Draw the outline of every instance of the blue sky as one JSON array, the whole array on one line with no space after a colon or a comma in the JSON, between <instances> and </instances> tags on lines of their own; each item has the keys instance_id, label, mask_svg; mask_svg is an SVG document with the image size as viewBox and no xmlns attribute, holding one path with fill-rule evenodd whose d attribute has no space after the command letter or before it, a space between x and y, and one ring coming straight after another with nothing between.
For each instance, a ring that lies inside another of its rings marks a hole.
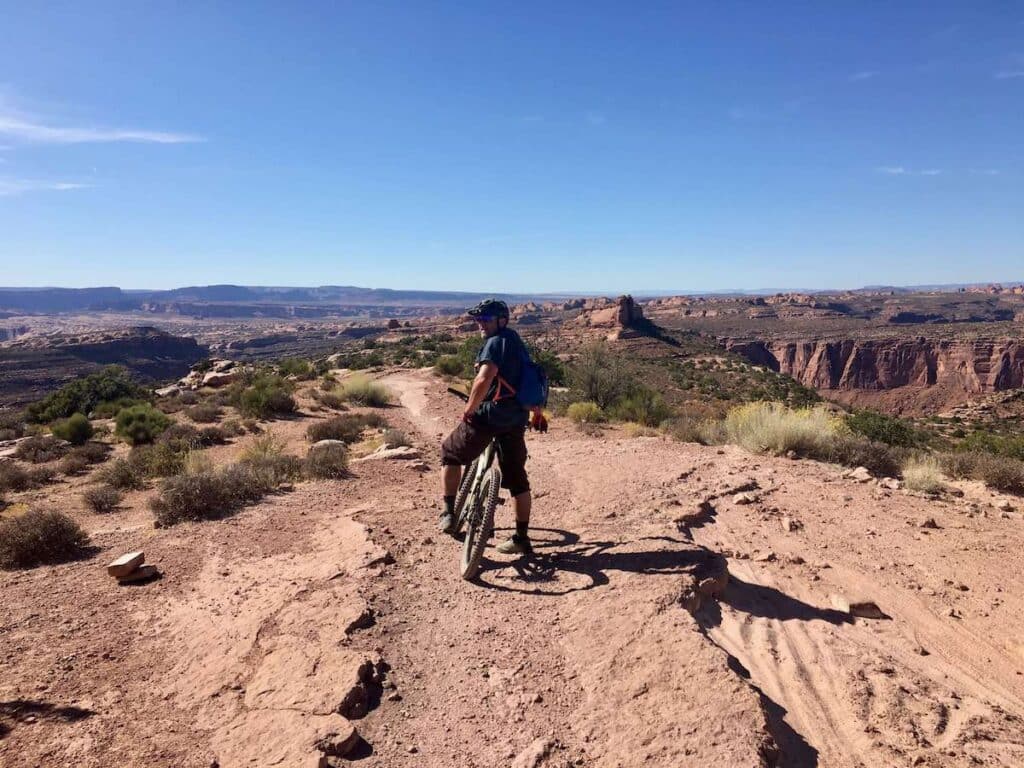
<instances>
[{"instance_id":1,"label":"blue sky","mask_svg":"<svg viewBox=\"0 0 1024 768\"><path fill-rule=\"evenodd\" d=\"M824 287L1024 279L1024 5L1010 2L918 3L444 3L33 3L0 1L0 285L117 285L144 288L213 283L297 285L348 284L378 287L510 291L712 290L717 288Z\"/></svg>"}]
</instances>

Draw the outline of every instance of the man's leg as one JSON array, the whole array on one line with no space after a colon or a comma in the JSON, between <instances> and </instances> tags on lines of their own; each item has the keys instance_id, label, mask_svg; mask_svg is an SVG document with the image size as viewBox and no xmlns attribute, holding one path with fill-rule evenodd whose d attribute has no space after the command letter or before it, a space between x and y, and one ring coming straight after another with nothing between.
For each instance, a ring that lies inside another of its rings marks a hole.
<instances>
[{"instance_id":1,"label":"man's leg","mask_svg":"<svg viewBox=\"0 0 1024 768\"><path fill-rule=\"evenodd\" d=\"M491 438L490 434L474 426L461 422L442 443L442 489L444 506L438 522L438 529L445 533L454 533L455 523L454 504L461 478L462 466L471 462L483 452Z\"/></svg>"},{"instance_id":2,"label":"man's leg","mask_svg":"<svg viewBox=\"0 0 1024 768\"><path fill-rule=\"evenodd\" d=\"M498 551L507 554L519 554L528 553L532 550L528 534L532 505L532 496L525 465L528 456L525 441L525 429L500 436L500 454L499 455L503 478L503 485L512 493L516 524L515 534L508 540L497 547Z\"/></svg>"}]
</instances>

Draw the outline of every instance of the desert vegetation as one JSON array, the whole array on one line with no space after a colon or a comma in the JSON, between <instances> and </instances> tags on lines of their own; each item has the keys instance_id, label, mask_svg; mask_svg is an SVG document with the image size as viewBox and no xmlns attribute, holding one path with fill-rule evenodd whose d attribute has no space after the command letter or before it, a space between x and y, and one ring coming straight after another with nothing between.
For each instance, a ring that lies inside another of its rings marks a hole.
<instances>
[{"instance_id":1,"label":"desert vegetation","mask_svg":"<svg viewBox=\"0 0 1024 768\"><path fill-rule=\"evenodd\" d=\"M20 515L0 519L0 569L27 568L39 565L63 562L81 556L83 549L88 543L88 537L82 528L69 516L56 510L42 510L32 509Z\"/></svg>"},{"instance_id":2,"label":"desert vegetation","mask_svg":"<svg viewBox=\"0 0 1024 768\"><path fill-rule=\"evenodd\" d=\"M149 399L149 393L134 381L126 369L118 366L108 366L100 372L77 379L63 386L55 392L30 405L27 410L27 416L30 421L37 423L49 423L56 420L70 417L76 413L88 415L101 405L127 400L135 401Z\"/></svg>"}]
</instances>

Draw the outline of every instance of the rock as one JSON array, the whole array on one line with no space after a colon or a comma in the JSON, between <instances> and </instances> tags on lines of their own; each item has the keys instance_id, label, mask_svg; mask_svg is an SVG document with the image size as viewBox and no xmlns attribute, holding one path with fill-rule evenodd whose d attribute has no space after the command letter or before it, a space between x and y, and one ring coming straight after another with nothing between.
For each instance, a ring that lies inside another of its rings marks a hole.
<instances>
[{"instance_id":1,"label":"rock","mask_svg":"<svg viewBox=\"0 0 1024 768\"><path fill-rule=\"evenodd\" d=\"M155 565L143 565L124 576L118 577L118 584L134 583L151 580L160 577L160 573Z\"/></svg>"},{"instance_id":2,"label":"rock","mask_svg":"<svg viewBox=\"0 0 1024 768\"><path fill-rule=\"evenodd\" d=\"M218 388L232 383L238 379L238 371L224 371L226 372L211 371L203 376L201 384L204 387Z\"/></svg>"},{"instance_id":3,"label":"rock","mask_svg":"<svg viewBox=\"0 0 1024 768\"><path fill-rule=\"evenodd\" d=\"M792 532L797 530L801 527L799 523L788 516L784 516L780 521L781 527L784 532Z\"/></svg>"},{"instance_id":4,"label":"rock","mask_svg":"<svg viewBox=\"0 0 1024 768\"><path fill-rule=\"evenodd\" d=\"M861 466L848 471L843 476L861 483L869 482L872 478L870 471L866 467Z\"/></svg>"},{"instance_id":5,"label":"rock","mask_svg":"<svg viewBox=\"0 0 1024 768\"><path fill-rule=\"evenodd\" d=\"M181 393L181 387L177 385L170 385L162 388L155 389L154 392L158 397L173 397Z\"/></svg>"},{"instance_id":6,"label":"rock","mask_svg":"<svg viewBox=\"0 0 1024 768\"><path fill-rule=\"evenodd\" d=\"M998 510L1006 512L1011 512L1015 510L1014 505L1007 499L1002 499L997 506Z\"/></svg>"},{"instance_id":7,"label":"rock","mask_svg":"<svg viewBox=\"0 0 1024 768\"><path fill-rule=\"evenodd\" d=\"M761 499L757 494L750 492L743 492L735 495L732 500L735 505L746 505L755 503Z\"/></svg>"},{"instance_id":8,"label":"rock","mask_svg":"<svg viewBox=\"0 0 1024 768\"><path fill-rule=\"evenodd\" d=\"M370 628L375 624L375 613L372 608L367 607L352 621L348 624L344 630L345 635L349 635L358 630Z\"/></svg>"},{"instance_id":9,"label":"rock","mask_svg":"<svg viewBox=\"0 0 1024 768\"><path fill-rule=\"evenodd\" d=\"M417 449L407 446L392 448L388 448L383 446L367 456L355 459L353 463L358 463L373 460L413 460L421 458L421 454Z\"/></svg>"},{"instance_id":10,"label":"rock","mask_svg":"<svg viewBox=\"0 0 1024 768\"><path fill-rule=\"evenodd\" d=\"M401 323L397 319L393 318L388 321L387 325L387 329L391 330L396 329L401 327Z\"/></svg>"},{"instance_id":11,"label":"rock","mask_svg":"<svg viewBox=\"0 0 1024 768\"><path fill-rule=\"evenodd\" d=\"M793 449L786 451L785 455L787 459L794 460L798 459L798 455Z\"/></svg>"},{"instance_id":12,"label":"rock","mask_svg":"<svg viewBox=\"0 0 1024 768\"><path fill-rule=\"evenodd\" d=\"M895 478L884 478L880 481L879 485L884 488L891 490L897 490L901 489L902 485L901 481Z\"/></svg>"},{"instance_id":13,"label":"rock","mask_svg":"<svg viewBox=\"0 0 1024 768\"><path fill-rule=\"evenodd\" d=\"M107 569L108 574L115 578L122 578L131 574L144 563L145 556L143 551L133 551L125 554L108 564Z\"/></svg>"},{"instance_id":14,"label":"rock","mask_svg":"<svg viewBox=\"0 0 1024 768\"><path fill-rule=\"evenodd\" d=\"M511 764L511 768L538 768L554 747L554 743L550 738L542 737L535 740L515 757Z\"/></svg>"},{"instance_id":15,"label":"rock","mask_svg":"<svg viewBox=\"0 0 1024 768\"><path fill-rule=\"evenodd\" d=\"M920 528L931 529L939 529L939 525L934 518L929 517L920 522L919 525Z\"/></svg>"},{"instance_id":16,"label":"rock","mask_svg":"<svg viewBox=\"0 0 1024 768\"><path fill-rule=\"evenodd\" d=\"M212 371L220 373L233 369L236 365L234 361L230 360L214 360L212 366Z\"/></svg>"},{"instance_id":17,"label":"rock","mask_svg":"<svg viewBox=\"0 0 1024 768\"><path fill-rule=\"evenodd\" d=\"M317 727L315 732L313 745L315 749L327 756L334 757L347 757L360 742L361 738L355 726L340 716L330 718L328 722Z\"/></svg>"},{"instance_id":18,"label":"rock","mask_svg":"<svg viewBox=\"0 0 1024 768\"><path fill-rule=\"evenodd\" d=\"M334 439L324 439L316 442L310 447L313 449L319 449L331 446L339 446L343 448L347 447L345 441Z\"/></svg>"},{"instance_id":19,"label":"rock","mask_svg":"<svg viewBox=\"0 0 1024 768\"><path fill-rule=\"evenodd\" d=\"M721 573L701 579L698 584L697 590L701 595L709 597L717 597L721 595L727 587L729 576L728 570L723 570Z\"/></svg>"},{"instance_id":20,"label":"rock","mask_svg":"<svg viewBox=\"0 0 1024 768\"><path fill-rule=\"evenodd\" d=\"M830 599L831 603L836 610L849 614L851 616L872 619L886 619L888 617L879 607L874 601L862 598L850 599L842 595L836 594L831 594Z\"/></svg>"},{"instance_id":21,"label":"rock","mask_svg":"<svg viewBox=\"0 0 1024 768\"><path fill-rule=\"evenodd\" d=\"M757 562L774 562L777 558L776 554L773 551L769 550L755 556L754 559Z\"/></svg>"}]
</instances>

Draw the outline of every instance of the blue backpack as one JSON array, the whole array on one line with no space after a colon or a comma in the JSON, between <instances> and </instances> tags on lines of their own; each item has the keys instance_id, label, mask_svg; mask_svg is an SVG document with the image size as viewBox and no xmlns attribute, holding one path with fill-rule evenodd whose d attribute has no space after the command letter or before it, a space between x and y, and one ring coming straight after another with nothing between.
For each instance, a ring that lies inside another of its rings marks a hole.
<instances>
[{"instance_id":1,"label":"blue backpack","mask_svg":"<svg viewBox=\"0 0 1024 768\"><path fill-rule=\"evenodd\" d=\"M524 407L528 409L543 407L547 406L549 391L549 380L544 368L532 361L526 348L523 344L521 348L522 360L520 384L515 393L516 400Z\"/></svg>"}]
</instances>

